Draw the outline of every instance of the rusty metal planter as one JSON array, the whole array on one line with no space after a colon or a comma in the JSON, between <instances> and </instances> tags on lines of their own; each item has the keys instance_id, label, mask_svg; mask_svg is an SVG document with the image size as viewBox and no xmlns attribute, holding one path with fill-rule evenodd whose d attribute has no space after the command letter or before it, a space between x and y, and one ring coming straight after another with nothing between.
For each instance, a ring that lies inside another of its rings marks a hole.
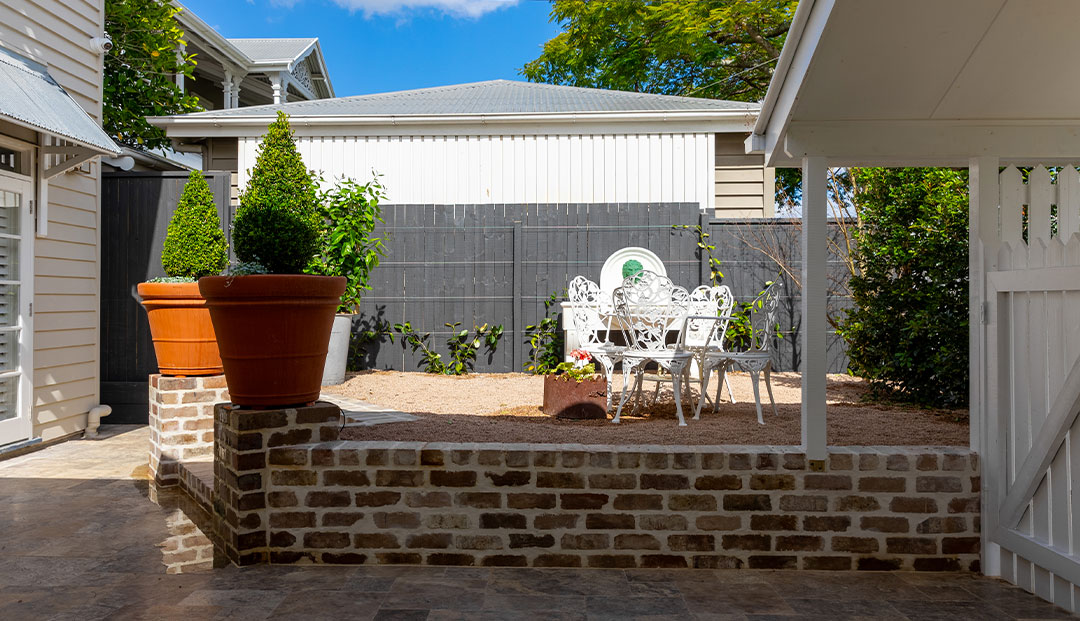
<instances>
[{"instance_id":1,"label":"rusty metal planter","mask_svg":"<svg viewBox=\"0 0 1080 621\"><path fill-rule=\"evenodd\" d=\"M578 382L562 376L546 375L544 379L544 394L542 411L557 418L578 420L606 418L606 380L602 377L595 379Z\"/></svg>"}]
</instances>

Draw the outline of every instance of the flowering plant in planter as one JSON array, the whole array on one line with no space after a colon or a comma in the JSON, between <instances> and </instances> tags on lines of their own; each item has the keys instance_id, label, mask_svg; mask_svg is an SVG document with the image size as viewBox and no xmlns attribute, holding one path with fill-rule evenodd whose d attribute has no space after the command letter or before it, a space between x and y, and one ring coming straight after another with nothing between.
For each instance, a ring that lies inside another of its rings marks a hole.
<instances>
[{"instance_id":1,"label":"flowering plant in planter","mask_svg":"<svg viewBox=\"0 0 1080 621\"><path fill-rule=\"evenodd\" d=\"M576 349L569 352L574 361L559 363L555 368L552 374L558 379L565 381L572 380L579 383L585 381L594 380L598 377L595 369L595 365L592 361L592 356L586 351L580 349Z\"/></svg>"},{"instance_id":2,"label":"flowering plant in planter","mask_svg":"<svg viewBox=\"0 0 1080 621\"><path fill-rule=\"evenodd\" d=\"M606 381L595 372L595 366L589 353L579 348L570 352L572 360L559 363L551 374L546 375L544 379L544 394L543 411L558 418L573 419L598 419L606 417Z\"/></svg>"}]
</instances>

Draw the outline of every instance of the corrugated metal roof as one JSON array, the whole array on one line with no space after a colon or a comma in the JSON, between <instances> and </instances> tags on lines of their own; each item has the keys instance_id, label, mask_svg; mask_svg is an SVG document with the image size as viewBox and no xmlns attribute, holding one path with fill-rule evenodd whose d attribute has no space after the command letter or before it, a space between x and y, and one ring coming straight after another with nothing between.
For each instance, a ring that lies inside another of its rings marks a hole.
<instances>
[{"instance_id":1,"label":"corrugated metal roof","mask_svg":"<svg viewBox=\"0 0 1080 621\"><path fill-rule=\"evenodd\" d=\"M280 109L293 116L334 116L514 114L548 114L590 112L736 111L756 112L759 104L565 86L503 80L473 83L377 94L287 103L282 105L268 105L195 113L188 117L238 117L267 114Z\"/></svg>"},{"instance_id":2,"label":"corrugated metal roof","mask_svg":"<svg viewBox=\"0 0 1080 621\"><path fill-rule=\"evenodd\" d=\"M230 38L229 41L254 62L280 61L285 62L295 60L318 39L312 38Z\"/></svg>"},{"instance_id":3,"label":"corrugated metal roof","mask_svg":"<svg viewBox=\"0 0 1080 621\"><path fill-rule=\"evenodd\" d=\"M19 124L25 125L87 147L98 149L104 153L119 154L121 149L86 112L49 74L45 66L0 47L0 117L6 117Z\"/></svg>"}]
</instances>

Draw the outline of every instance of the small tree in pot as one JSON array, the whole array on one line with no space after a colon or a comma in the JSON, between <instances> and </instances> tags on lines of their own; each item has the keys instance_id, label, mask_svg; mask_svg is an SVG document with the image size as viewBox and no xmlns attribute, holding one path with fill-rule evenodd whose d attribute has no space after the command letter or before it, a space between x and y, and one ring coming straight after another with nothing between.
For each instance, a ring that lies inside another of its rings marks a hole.
<instances>
[{"instance_id":1,"label":"small tree in pot","mask_svg":"<svg viewBox=\"0 0 1080 621\"><path fill-rule=\"evenodd\" d=\"M346 288L335 318L322 383L328 386L344 382L350 342L352 322L364 292L370 289L368 282L371 271L377 266L384 250L382 237L373 234L375 227L382 222L380 202L385 196L385 190L376 178L363 185L351 179L345 179L320 196L319 214L322 224L319 251L308 268L307 273L346 277Z\"/></svg>"},{"instance_id":2,"label":"small tree in pot","mask_svg":"<svg viewBox=\"0 0 1080 621\"><path fill-rule=\"evenodd\" d=\"M201 171L192 171L168 226L162 254L162 266L169 277L138 284L137 290L147 311L159 369L163 375L194 376L218 374L222 372L222 365L210 317L196 280L203 276L219 274L227 265L227 245L211 191Z\"/></svg>"},{"instance_id":3,"label":"small tree in pot","mask_svg":"<svg viewBox=\"0 0 1080 621\"><path fill-rule=\"evenodd\" d=\"M247 188L242 194L231 237L241 267L229 276L206 277L199 281L200 289L207 300L217 337L231 397L237 406L282 406L303 404L317 400L333 318L345 289L346 278L303 274L319 249L318 187L299 156L286 115L280 111L261 142Z\"/></svg>"}]
</instances>

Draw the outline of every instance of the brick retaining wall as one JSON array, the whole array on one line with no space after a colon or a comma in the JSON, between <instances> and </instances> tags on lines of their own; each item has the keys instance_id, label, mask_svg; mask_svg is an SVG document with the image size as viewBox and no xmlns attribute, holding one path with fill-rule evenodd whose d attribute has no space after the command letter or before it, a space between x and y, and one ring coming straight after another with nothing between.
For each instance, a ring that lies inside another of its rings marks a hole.
<instances>
[{"instance_id":1,"label":"brick retaining wall","mask_svg":"<svg viewBox=\"0 0 1080 621\"><path fill-rule=\"evenodd\" d=\"M213 420L214 404L230 400L224 375L185 378L165 376L154 374L149 377L149 423L151 438L149 461L150 474L155 482L163 486L183 484L179 462L195 460L209 460L213 457L214 435Z\"/></svg>"},{"instance_id":2,"label":"brick retaining wall","mask_svg":"<svg viewBox=\"0 0 1080 621\"><path fill-rule=\"evenodd\" d=\"M242 424L244 429L229 440L236 445L217 455L233 465L218 474L219 492L223 476L246 490L229 492L245 509L233 519L245 529L229 556L238 562L302 563L307 562L501 566L759 568L897 570L979 570L979 468L977 456L956 448L832 448L824 472L813 472L797 447L711 447L458 444L314 441L336 436L328 403L272 417L268 411L255 416L218 406L218 425ZM310 422L297 430L293 421L302 418ZM288 442L290 436L311 441Z\"/></svg>"}]
</instances>

